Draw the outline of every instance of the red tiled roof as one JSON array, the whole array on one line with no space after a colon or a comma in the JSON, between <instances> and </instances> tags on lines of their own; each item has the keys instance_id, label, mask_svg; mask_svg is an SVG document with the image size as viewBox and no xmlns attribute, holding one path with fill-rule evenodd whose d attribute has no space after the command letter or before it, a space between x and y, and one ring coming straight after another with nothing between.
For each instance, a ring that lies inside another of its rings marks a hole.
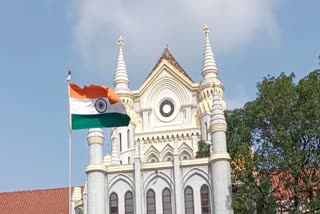
<instances>
[{"instance_id":1,"label":"red tiled roof","mask_svg":"<svg viewBox=\"0 0 320 214\"><path fill-rule=\"evenodd\" d=\"M34 190L28 191L6 192L0 193L0 213L3 214L68 214L68 188L58 188L54 189Z\"/></svg>"},{"instance_id":2,"label":"red tiled roof","mask_svg":"<svg viewBox=\"0 0 320 214\"><path fill-rule=\"evenodd\" d=\"M168 49L169 48L165 48L165 49L162 55L157 62L150 73L148 74L147 78L152 74L157 67L164 59L166 60L172 65L181 73L184 75L193 82L193 80L191 78L179 64L175 59Z\"/></svg>"},{"instance_id":3,"label":"red tiled roof","mask_svg":"<svg viewBox=\"0 0 320 214\"><path fill-rule=\"evenodd\" d=\"M289 187L293 185L287 185L291 183L293 184L294 182L293 176L288 173L280 172L274 172L272 173L271 174L271 180L272 186L275 191L275 195L277 199L281 200L285 200L292 199L295 194L292 188ZM320 190L320 169L310 169L305 171L305 176L308 177L307 181L313 181L308 185L312 185L310 187L312 190L312 192L315 196ZM305 189L306 189L306 184L301 177L300 179L299 177L298 181L300 188Z\"/></svg>"}]
</instances>

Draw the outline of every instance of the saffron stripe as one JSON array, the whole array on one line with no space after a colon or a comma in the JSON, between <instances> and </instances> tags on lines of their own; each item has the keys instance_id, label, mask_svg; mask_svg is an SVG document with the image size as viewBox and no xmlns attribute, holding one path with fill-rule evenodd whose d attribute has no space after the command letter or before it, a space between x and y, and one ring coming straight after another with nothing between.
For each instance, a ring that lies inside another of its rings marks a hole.
<instances>
[{"instance_id":1,"label":"saffron stripe","mask_svg":"<svg viewBox=\"0 0 320 214\"><path fill-rule=\"evenodd\" d=\"M69 90L70 96L71 98L84 99L92 99L96 98L107 97L109 100L111 104L119 102L121 102L120 98L119 98L111 88L105 86L95 85L91 85L82 87L82 88L77 85L73 83L69 83Z\"/></svg>"}]
</instances>

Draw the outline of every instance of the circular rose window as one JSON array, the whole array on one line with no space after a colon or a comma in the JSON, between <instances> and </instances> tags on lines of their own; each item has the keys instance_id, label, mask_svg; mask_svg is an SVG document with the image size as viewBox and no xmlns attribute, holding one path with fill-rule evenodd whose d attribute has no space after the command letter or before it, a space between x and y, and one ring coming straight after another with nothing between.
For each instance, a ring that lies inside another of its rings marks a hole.
<instances>
[{"instance_id":1,"label":"circular rose window","mask_svg":"<svg viewBox=\"0 0 320 214\"><path fill-rule=\"evenodd\" d=\"M172 101L168 100L163 100L165 101L162 101L159 107L160 114L164 117L169 117L173 114L174 110L174 103L173 105Z\"/></svg>"}]
</instances>

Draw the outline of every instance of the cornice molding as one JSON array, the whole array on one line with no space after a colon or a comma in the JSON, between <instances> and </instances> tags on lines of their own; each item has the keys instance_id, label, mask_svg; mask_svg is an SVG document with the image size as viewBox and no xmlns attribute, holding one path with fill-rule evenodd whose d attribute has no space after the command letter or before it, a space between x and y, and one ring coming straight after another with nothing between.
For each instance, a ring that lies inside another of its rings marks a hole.
<instances>
[{"instance_id":1,"label":"cornice molding","mask_svg":"<svg viewBox=\"0 0 320 214\"><path fill-rule=\"evenodd\" d=\"M85 172L87 173L85 174L91 173L89 172L94 172L98 171L106 173L107 169L106 171L106 166L105 166L102 164L91 164L89 165L88 165Z\"/></svg>"},{"instance_id":2,"label":"cornice molding","mask_svg":"<svg viewBox=\"0 0 320 214\"><path fill-rule=\"evenodd\" d=\"M209 128L211 134L212 133L219 132L219 131L226 132L227 130L227 124L225 123L214 123L216 124L211 124Z\"/></svg>"},{"instance_id":3,"label":"cornice molding","mask_svg":"<svg viewBox=\"0 0 320 214\"><path fill-rule=\"evenodd\" d=\"M210 158L210 162L214 162L220 160L226 160L230 161L231 159L230 155L228 154L230 153L215 153L211 155Z\"/></svg>"},{"instance_id":4,"label":"cornice molding","mask_svg":"<svg viewBox=\"0 0 320 214\"><path fill-rule=\"evenodd\" d=\"M174 139L192 139L193 136L198 136L198 138L201 134L201 132L200 127L196 127L198 128L172 130L172 132L168 132L168 130L160 131L145 132L141 133L136 133L135 136L135 141L144 141L145 144L153 143L157 142L161 142L174 141Z\"/></svg>"}]
</instances>

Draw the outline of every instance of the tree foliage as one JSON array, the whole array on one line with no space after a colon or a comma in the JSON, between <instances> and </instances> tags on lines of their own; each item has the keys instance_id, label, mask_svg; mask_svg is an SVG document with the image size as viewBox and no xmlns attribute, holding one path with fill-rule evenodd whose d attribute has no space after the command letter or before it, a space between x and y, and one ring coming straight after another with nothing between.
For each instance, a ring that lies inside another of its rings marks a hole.
<instances>
[{"instance_id":1,"label":"tree foliage","mask_svg":"<svg viewBox=\"0 0 320 214\"><path fill-rule=\"evenodd\" d=\"M274 213L278 211L297 213L307 209L310 213L320 212L320 71L316 70L295 84L293 74L289 75L282 74L278 77L268 77L258 84L257 98L253 101L247 103L243 108L225 112L228 125L227 139L228 149L232 157L233 181L237 190L234 208L236 213L252 213L254 209L258 213Z\"/></svg>"},{"instance_id":2,"label":"tree foliage","mask_svg":"<svg viewBox=\"0 0 320 214\"><path fill-rule=\"evenodd\" d=\"M198 143L198 151L196 153L196 158L200 158L209 157L210 155L210 144L207 144L204 140L200 140Z\"/></svg>"}]
</instances>

